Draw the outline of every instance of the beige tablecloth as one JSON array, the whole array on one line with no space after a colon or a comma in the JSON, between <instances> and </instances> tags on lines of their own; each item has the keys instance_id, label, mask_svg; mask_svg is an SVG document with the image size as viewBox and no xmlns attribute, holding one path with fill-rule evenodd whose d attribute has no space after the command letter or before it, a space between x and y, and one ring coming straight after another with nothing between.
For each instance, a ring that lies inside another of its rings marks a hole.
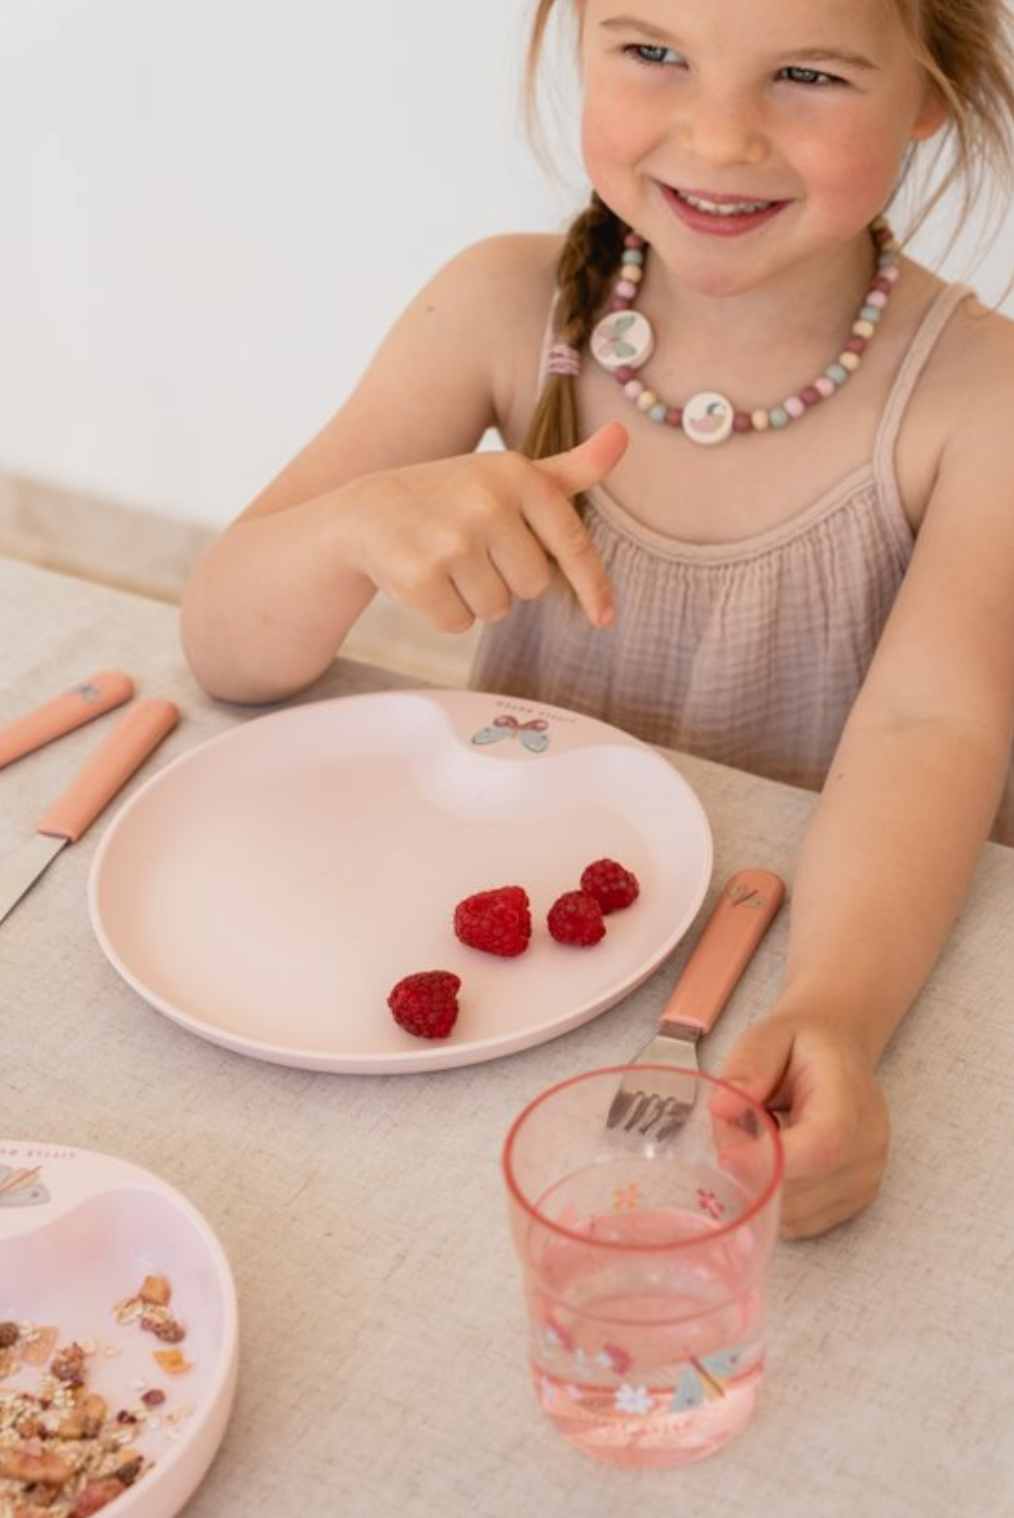
<instances>
[{"instance_id":1,"label":"beige tablecloth","mask_svg":"<svg viewBox=\"0 0 1014 1518\"><path fill-rule=\"evenodd\" d=\"M522 1054L448 1072L390 1078L316 1074L250 1060L197 1038L151 1009L111 970L92 935L84 899L89 863L108 817L62 856L0 928L1 1133L105 1150L150 1168L187 1195L214 1227L233 1264L241 1303L242 1359L237 1405L222 1449L186 1518L338 1518L608 1518L636 1514L715 1518L1011 1518L1014 1504L1014 852L989 846L964 915L929 985L882 1065L896 1132L883 1196L862 1218L818 1241L777 1248L768 1374L755 1422L719 1456L677 1473L628 1473L597 1464L562 1443L536 1411L525 1367L522 1306L501 1193L497 1154L510 1119L531 1095L555 1079L630 1055L647 1038L685 948L621 1005L570 1034ZM185 720L136 779L250 714L210 704L183 668L172 609L0 561L0 725L100 667L127 667L143 693L173 698ZM672 755L708 811L716 844L715 885L738 865L763 865L787 875L814 798L773 783ZM0 772L0 850L20 842L98 738L87 728ZM706 1063L716 1069L729 1042L773 999L784 954L785 916L774 927L710 1042ZM371 667L338 661L313 697L392 687L405 682Z\"/></svg>"}]
</instances>

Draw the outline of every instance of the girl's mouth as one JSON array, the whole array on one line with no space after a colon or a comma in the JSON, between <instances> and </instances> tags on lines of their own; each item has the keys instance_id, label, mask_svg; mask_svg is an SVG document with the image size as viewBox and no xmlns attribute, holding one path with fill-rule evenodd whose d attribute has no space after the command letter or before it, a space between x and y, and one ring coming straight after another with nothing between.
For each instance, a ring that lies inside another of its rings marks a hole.
<instances>
[{"instance_id":1,"label":"girl's mouth","mask_svg":"<svg viewBox=\"0 0 1014 1518\"><path fill-rule=\"evenodd\" d=\"M682 222L695 230L722 236L738 235L751 231L772 219L788 202L715 193L695 189L679 188L663 184L659 187L669 206Z\"/></svg>"}]
</instances>

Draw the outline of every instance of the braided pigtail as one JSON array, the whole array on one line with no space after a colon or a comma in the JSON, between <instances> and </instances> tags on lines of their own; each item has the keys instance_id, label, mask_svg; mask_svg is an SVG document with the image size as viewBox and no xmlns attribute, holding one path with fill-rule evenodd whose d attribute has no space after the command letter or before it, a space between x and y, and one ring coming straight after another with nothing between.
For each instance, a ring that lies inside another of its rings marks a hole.
<instances>
[{"instance_id":1,"label":"braided pigtail","mask_svg":"<svg viewBox=\"0 0 1014 1518\"><path fill-rule=\"evenodd\" d=\"M522 450L532 459L542 458L572 448L580 441L580 429L575 390L576 362L568 362L567 350L581 352L603 305L608 284L620 260L626 227L593 191L590 204L575 219L568 230L557 268L557 298L555 312L554 348L559 355L545 379Z\"/></svg>"}]
</instances>

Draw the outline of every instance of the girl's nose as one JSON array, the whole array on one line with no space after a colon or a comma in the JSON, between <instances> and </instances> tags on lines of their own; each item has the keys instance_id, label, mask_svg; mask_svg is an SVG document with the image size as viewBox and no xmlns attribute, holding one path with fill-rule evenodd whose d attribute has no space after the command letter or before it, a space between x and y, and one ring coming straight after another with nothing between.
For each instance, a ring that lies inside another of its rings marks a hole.
<instances>
[{"instance_id":1,"label":"girl's nose","mask_svg":"<svg viewBox=\"0 0 1014 1518\"><path fill-rule=\"evenodd\" d=\"M744 164L758 164L767 157L768 149L762 122L754 104L746 99L727 95L705 98L698 92L694 99L685 102L677 130L677 137L682 150L704 165L721 168Z\"/></svg>"}]
</instances>

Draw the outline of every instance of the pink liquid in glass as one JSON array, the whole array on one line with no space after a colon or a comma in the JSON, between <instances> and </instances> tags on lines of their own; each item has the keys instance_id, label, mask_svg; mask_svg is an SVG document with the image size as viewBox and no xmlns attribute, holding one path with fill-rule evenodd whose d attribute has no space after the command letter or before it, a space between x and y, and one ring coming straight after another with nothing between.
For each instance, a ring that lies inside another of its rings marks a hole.
<instances>
[{"instance_id":1,"label":"pink liquid in glass","mask_svg":"<svg viewBox=\"0 0 1014 1518\"><path fill-rule=\"evenodd\" d=\"M716 1224L687 1209L654 1207L644 1210L587 1217L579 1226L570 1218L565 1226L586 1235L589 1241L558 1234L543 1254L538 1273L529 1277L533 1377L541 1407L560 1433L591 1455L621 1465L676 1466L701 1458L723 1445L750 1419L761 1381L763 1360L763 1289L749 1265L750 1238L729 1236L691 1262L676 1249L652 1251L603 1250L590 1240L637 1245L681 1236L698 1240L717 1230ZM560 1192L547 1210L559 1214Z\"/></svg>"}]
</instances>

